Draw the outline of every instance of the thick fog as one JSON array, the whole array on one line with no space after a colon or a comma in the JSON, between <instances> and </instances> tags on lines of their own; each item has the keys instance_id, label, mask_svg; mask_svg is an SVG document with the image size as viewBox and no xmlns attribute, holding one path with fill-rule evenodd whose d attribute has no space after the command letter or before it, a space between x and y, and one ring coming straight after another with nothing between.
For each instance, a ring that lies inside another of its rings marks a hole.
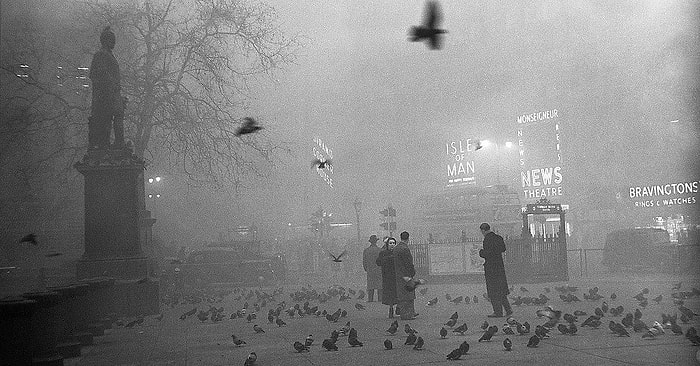
<instances>
[{"instance_id":1,"label":"thick fog","mask_svg":"<svg viewBox=\"0 0 700 366\"><path fill-rule=\"evenodd\" d=\"M238 115L255 117L264 127L265 136L292 153L278 152L263 178L246 177L238 192L229 185L220 188L187 189L188 180L153 160L145 176L163 175L162 199L146 203L159 221L153 232L165 242L182 239L206 241L235 226L254 224L266 238L284 237L286 226L306 224L310 214L320 206L336 215L338 222L355 222L354 199L361 200L360 224L363 237L379 231L379 210L389 204L397 208L399 229L411 230L415 200L422 194L445 188L445 144L459 139L486 139L500 143L516 140L517 116L545 110L559 110L567 196L560 202L580 207L593 199L604 203L631 186L697 179L698 133L698 4L690 1L539 1L517 4L482 1L441 1L445 34L442 50L432 52L422 43L407 42L409 27L422 22L424 1L382 2L335 1L331 3L281 0L272 3L282 31L289 37L298 36L302 45L293 62L267 75L258 75L250 84L250 99ZM515 152L484 159L476 172L482 186L502 182L520 188ZM60 23L61 12L41 2L9 6L4 2L3 22L15 12L34 14L37 26ZM310 165L318 137L333 151L332 188ZM94 45L83 46L92 52L99 46L96 33ZM131 56L119 53L119 45L115 51L118 61ZM354 228L341 235L353 236Z\"/></svg>"}]
</instances>

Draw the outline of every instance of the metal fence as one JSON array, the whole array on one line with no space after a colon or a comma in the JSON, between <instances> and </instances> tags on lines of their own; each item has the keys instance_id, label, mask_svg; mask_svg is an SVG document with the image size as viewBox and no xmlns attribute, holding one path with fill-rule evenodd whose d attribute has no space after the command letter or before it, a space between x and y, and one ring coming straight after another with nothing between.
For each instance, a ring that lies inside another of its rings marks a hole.
<instances>
[{"instance_id":1,"label":"metal fence","mask_svg":"<svg viewBox=\"0 0 700 366\"><path fill-rule=\"evenodd\" d=\"M565 241L555 237L550 238L536 237L522 239L506 237L504 239L507 249L504 255L504 262L508 278L519 278L524 282L543 282L568 280L568 261ZM474 258L477 254L483 240L482 238L463 238L458 241L415 242L409 244L413 256L417 274L422 276L435 275L437 271L431 267L431 255L436 256L430 252L438 249L442 252L452 253L458 262L461 257L461 271L458 270L449 274L466 274L482 272L481 261L475 262ZM453 266L451 268L459 268L459 265Z\"/></svg>"},{"instance_id":2,"label":"metal fence","mask_svg":"<svg viewBox=\"0 0 700 366\"><path fill-rule=\"evenodd\" d=\"M634 273L664 273L678 275L700 275L700 267L698 261L700 257L700 245L694 244L682 244L669 247L670 253L670 260L662 261L659 256L655 256L653 252L647 259L638 264L621 265L614 268L610 268L604 264L603 259L605 255L604 249L598 248L585 249L583 248L567 250L569 266L569 272L572 276L581 277L593 277L623 271Z\"/></svg>"}]
</instances>

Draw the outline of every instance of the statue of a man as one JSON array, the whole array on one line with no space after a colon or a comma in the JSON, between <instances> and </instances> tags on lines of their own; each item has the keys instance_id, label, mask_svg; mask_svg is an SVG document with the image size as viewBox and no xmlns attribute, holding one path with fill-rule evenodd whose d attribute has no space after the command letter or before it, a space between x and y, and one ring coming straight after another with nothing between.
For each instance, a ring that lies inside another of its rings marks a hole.
<instances>
[{"instance_id":1,"label":"statue of a man","mask_svg":"<svg viewBox=\"0 0 700 366\"><path fill-rule=\"evenodd\" d=\"M100 35L101 49L93 55L89 76L92 82L92 106L89 124L89 149L106 149L110 147L110 135L113 127L115 136L114 147L121 149L124 145L124 129L123 125L125 102L121 95L119 64L112 52L116 42L115 35L108 25Z\"/></svg>"}]
</instances>

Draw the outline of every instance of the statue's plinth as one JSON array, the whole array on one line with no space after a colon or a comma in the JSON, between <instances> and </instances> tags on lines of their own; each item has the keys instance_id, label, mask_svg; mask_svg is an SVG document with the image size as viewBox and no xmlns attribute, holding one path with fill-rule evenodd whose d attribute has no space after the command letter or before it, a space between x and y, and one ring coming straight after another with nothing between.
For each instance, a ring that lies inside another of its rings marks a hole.
<instances>
[{"instance_id":1,"label":"statue's plinth","mask_svg":"<svg viewBox=\"0 0 700 366\"><path fill-rule=\"evenodd\" d=\"M152 261L143 254L142 245L146 240L144 224L148 219L145 215L144 189L143 172L146 164L130 150L126 149L101 149L89 150L82 160L74 165L85 178L84 204L85 208L85 252L77 264L77 278L112 277L120 282L124 281L130 285L116 286L116 291L123 290L125 294L114 294L116 299L129 299L127 291L134 291L132 281L149 277L153 267ZM126 304L120 308L141 308L145 314L154 311L151 304L159 302L158 280L149 280L150 285L140 287L149 290L140 292L140 297L136 303Z\"/></svg>"}]
</instances>

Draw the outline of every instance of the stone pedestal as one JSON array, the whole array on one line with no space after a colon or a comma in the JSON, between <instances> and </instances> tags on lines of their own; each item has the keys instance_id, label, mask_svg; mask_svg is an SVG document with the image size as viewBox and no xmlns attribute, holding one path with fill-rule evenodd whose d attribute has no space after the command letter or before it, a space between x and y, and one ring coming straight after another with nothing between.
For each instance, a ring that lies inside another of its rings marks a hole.
<instances>
[{"instance_id":1,"label":"stone pedestal","mask_svg":"<svg viewBox=\"0 0 700 366\"><path fill-rule=\"evenodd\" d=\"M44 360L44 364L47 364L46 360L52 360L60 359L62 364L62 358L57 350L58 323L56 319L61 315L56 312L57 306L61 300L61 296L58 292L43 291L41 292L35 292L23 293L23 297L37 302L38 308L31 317L31 338L32 356L36 364L38 360ZM51 365L51 361L47 362Z\"/></svg>"},{"instance_id":2,"label":"stone pedestal","mask_svg":"<svg viewBox=\"0 0 700 366\"><path fill-rule=\"evenodd\" d=\"M145 193L143 177L144 161L135 155L128 149L97 149L89 151L75 167L85 178L84 202L85 206L85 252L77 264L77 276L79 280L97 277L111 277L120 282L125 281L129 282L149 277L154 263L144 255L142 248L148 238L147 231L144 227L149 220L145 216ZM140 288L148 291L141 291L139 303L148 303L159 302L159 281L149 281L151 285ZM116 302L129 297L129 286L114 286L110 292L111 298ZM132 312L128 307L145 308L137 304L114 305L118 313ZM153 314L157 311L143 314Z\"/></svg>"},{"instance_id":3,"label":"stone pedestal","mask_svg":"<svg viewBox=\"0 0 700 366\"><path fill-rule=\"evenodd\" d=\"M0 365L32 365L31 338L31 320L32 314L37 310L37 301L29 300L22 298L5 298L0 301L0 330L0 359Z\"/></svg>"}]
</instances>

